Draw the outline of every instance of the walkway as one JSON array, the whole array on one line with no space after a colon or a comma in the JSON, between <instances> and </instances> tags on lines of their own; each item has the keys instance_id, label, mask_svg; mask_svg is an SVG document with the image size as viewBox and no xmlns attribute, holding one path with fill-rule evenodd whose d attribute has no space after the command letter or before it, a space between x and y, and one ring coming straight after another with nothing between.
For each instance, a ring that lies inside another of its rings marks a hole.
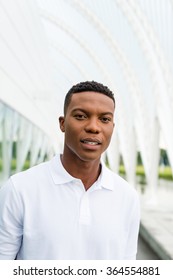
<instances>
[{"instance_id":1,"label":"walkway","mask_svg":"<svg viewBox=\"0 0 173 280\"><path fill-rule=\"evenodd\" d=\"M139 236L138 247L137 260L158 260L160 259L158 255L157 256L144 240L140 237Z\"/></svg>"},{"instance_id":2,"label":"walkway","mask_svg":"<svg viewBox=\"0 0 173 280\"><path fill-rule=\"evenodd\" d=\"M144 194L140 194L141 204L141 226L140 233L141 235L161 259L173 259L173 182L168 182L161 180L158 186L157 191L151 199L151 195L148 190ZM139 190L139 185L138 188Z\"/></svg>"}]
</instances>

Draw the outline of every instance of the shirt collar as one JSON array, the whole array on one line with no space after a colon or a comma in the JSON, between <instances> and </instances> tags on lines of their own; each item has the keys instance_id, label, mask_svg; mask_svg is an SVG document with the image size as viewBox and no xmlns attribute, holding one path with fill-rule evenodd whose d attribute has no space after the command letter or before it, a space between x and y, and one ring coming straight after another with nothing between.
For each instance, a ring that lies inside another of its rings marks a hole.
<instances>
[{"instance_id":1,"label":"shirt collar","mask_svg":"<svg viewBox=\"0 0 173 280\"><path fill-rule=\"evenodd\" d=\"M55 184L63 184L68 183L73 181L77 181L80 179L75 178L68 173L63 166L60 157L60 155L55 155L50 161L50 170L52 178ZM102 169L101 168L101 173L97 181L97 186L99 189L102 188L110 190L113 190L112 174L111 173L113 172L108 169L103 161L101 161Z\"/></svg>"},{"instance_id":2,"label":"shirt collar","mask_svg":"<svg viewBox=\"0 0 173 280\"><path fill-rule=\"evenodd\" d=\"M113 191L114 187L113 184L112 175L112 171L106 167L105 163L104 163L102 159L101 163L102 167L101 173L99 177L99 181L100 181L99 183L102 188L107 189Z\"/></svg>"},{"instance_id":3,"label":"shirt collar","mask_svg":"<svg viewBox=\"0 0 173 280\"><path fill-rule=\"evenodd\" d=\"M57 155L53 157L50 162L50 169L51 175L55 184L64 184L72 181L77 179L70 175L65 169L62 164L60 157L60 155Z\"/></svg>"}]
</instances>

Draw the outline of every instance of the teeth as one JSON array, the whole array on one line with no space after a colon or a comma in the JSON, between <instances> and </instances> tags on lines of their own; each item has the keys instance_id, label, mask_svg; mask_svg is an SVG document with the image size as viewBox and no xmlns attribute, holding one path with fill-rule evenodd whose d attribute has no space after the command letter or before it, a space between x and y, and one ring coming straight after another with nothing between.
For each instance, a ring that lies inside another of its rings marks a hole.
<instances>
[{"instance_id":1,"label":"teeth","mask_svg":"<svg viewBox=\"0 0 173 280\"><path fill-rule=\"evenodd\" d=\"M97 145L99 143L95 142L85 141L83 142L90 145Z\"/></svg>"}]
</instances>

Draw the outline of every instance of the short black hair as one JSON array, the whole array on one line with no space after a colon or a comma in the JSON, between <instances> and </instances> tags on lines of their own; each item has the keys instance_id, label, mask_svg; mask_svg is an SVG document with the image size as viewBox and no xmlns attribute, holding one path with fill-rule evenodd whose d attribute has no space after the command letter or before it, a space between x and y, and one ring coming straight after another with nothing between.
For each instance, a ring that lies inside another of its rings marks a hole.
<instances>
[{"instance_id":1,"label":"short black hair","mask_svg":"<svg viewBox=\"0 0 173 280\"><path fill-rule=\"evenodd\" d=\"M105 95L109 97L113 100L115 106L115 100L113 92L106 86L102 84L95 81L84 81L86 82L81 82L73 86L72 87L67 93L65 98L64 105L64 115L66 114L68 106L69 106L71 99L72 95L78 93L87 91L91 91L100 93Z\"/></svg>"}]
</instances>

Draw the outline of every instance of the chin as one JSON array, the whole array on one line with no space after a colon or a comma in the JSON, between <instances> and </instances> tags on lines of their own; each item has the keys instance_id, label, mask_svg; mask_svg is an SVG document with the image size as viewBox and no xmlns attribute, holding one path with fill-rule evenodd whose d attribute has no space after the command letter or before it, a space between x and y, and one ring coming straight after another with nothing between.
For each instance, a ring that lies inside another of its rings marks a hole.
<instances>
[{"instance_id":1,"label":"chin","mask_svg":"<svg viewBox=\"0 0 173 280\"><path fill-rule=\"evenodd\" d=\"M87 162L91 161L95 161L100 160L101 156L102 155L93 156L95 155L79 155L80 160Z\"/></svg>"}]
</instances>

